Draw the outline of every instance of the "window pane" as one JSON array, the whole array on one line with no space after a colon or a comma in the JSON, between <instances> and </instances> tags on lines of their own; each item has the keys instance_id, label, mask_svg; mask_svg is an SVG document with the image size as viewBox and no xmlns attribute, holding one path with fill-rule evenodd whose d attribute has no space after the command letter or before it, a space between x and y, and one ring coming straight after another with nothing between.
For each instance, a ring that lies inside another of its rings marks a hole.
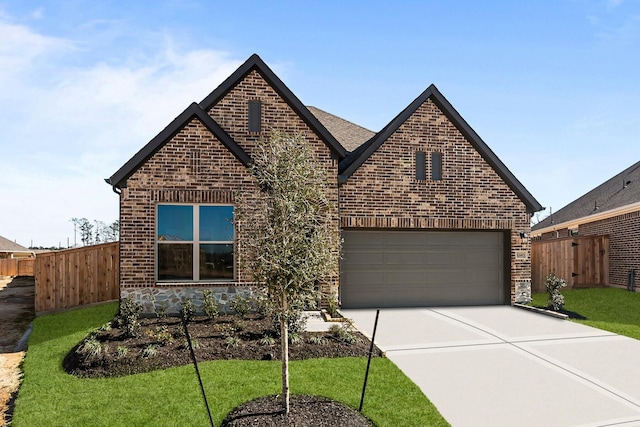
<instances>
[{"instance_id":1,"label":"window pane","mask_svg":"<svg viewBox=\"0 0 640 427\"><path fill-rule=\"evenodd\" d=\"M234 239L233 214L233 206L200 206L200 224L199 235L200 241L232 242Z\"/></svg>"},{"instance_id":2,"label":"window pane","mask_svg":"<svg viewBox=\"0 0 640 427\"><path fill-rule=\"evenodd\" d=\"M200 280L215 279L233 279L233 244L200 244Z\"/></svg>"},{"instance_id":3,"label":"window pane","mask_svg":"<svg viewBox=\"0 0 640 427\"><path fill-rule=\"evenodd\" d=\"M426 180L426 156L425 152L419 151L415 153L415 162L416 162L415 166L416 180Z\"/></svg>"},{"instance_id":4,"label":"window pane","mask_svg":"<svg viewBox=\"0 0 640 427\"><path fill-rule=\"evenodd\" d=\"M193 210L192 206L182 205L158 205L158 216L157 229L158 241L193 241Z\"/></svg>"},{"instance_id":5,"label":"window pane","mask_svg":"<svg viewBox=\"0 0 640 427\"><path fill-rule=\"evenodd\" d=\"M432 180L442 180L442 153L438 152L434 152L433 154L432 152Z\"/></svg>"},{"instance_id":6,"label":"window pane","mask_svg":"<svg viewBox=\"0 0 640 427\"><path fill-rule=\"evenodd\" d=\"M193 244L158 244L158 280L193 280Z\"/></svg>"}]
</instances>

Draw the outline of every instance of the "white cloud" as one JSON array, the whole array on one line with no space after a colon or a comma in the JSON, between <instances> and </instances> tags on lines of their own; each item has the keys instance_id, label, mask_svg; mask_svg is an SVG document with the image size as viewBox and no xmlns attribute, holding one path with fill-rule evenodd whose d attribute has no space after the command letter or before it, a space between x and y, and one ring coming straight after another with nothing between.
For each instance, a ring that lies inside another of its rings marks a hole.
<instances>
[{"instance_id":1,"label":"white cloud","mask_svg":"<svg viewBox=\"0 0 640 427\"><path fill-rule=\"evenodd\" d=\"M25 26L6 22L0 19L0 85L0 143L2 147L3 167L0 171L0 193L2 200L11 200L10 208L0 209L0 235L23 244L50 245L65 244L72 231L69 221L70 217L85 217L110 222L117 218L118 198L102 180L114 172L193 101L199 102L241 63L223 52L211 50L191 50L172 46L171 37L163 36L158 42L159 49L144 59L131 60L124 46L113 47L119 51L118 61L93 63L85 66L64 65L83 63L77 58L92 40L76 41L47 36Z\"/></svg>"}]
</instances>

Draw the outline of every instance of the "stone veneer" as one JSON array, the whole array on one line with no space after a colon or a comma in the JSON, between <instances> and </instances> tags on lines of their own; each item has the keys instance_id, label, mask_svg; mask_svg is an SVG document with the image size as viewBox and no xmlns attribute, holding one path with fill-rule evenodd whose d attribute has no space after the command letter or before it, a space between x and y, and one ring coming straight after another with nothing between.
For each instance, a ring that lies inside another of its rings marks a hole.
<instances>
[{"instance_id":1,"label":"stone veneer","mask_svg":"<svg viewBox=\"0 0 640 427\"><path fill-rule=\"evenodd\" d=\"M238 286L232 285L228 286L217 285L208 287L206 286L201 287L173 286L134 288L121 288L121 298L129 298L143 305L143 315L154 315L157 309L162 307L166 309L166 313L179 313L183 303L186 299L190 299L196 308L196 314L203 314L202 306L203 304L203 292L211 289L213 297L217 304L220 313L225 313L234 312L229 307L229 303L238 296L240 296L251 299L255 294L256 288L251 286Z\"/></svg>"}]
</instances>

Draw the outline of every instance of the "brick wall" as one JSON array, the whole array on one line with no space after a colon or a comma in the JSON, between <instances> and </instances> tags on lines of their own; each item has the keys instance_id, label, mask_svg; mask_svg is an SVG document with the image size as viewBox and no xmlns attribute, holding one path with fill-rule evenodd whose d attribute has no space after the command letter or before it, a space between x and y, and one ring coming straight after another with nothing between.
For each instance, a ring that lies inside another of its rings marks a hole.
<instances>
[{"instance_id":1,"label":"brick wall","mask_svg":"<svg viewBox=\"0 0 640 427\"><path fill-rule=\"evenodd\" d=\"M530 282L530 247L528 239L520 239L520 232L530 233L529 217L524 204L431 100L427 100L364 164L360 166L340 189L340 208L341 226L348 227L446 229L501 230L510 234L511 251L511 298L515 297L515 283ZM443 152L443 180L431 181L430 160L432 152ZM427 152L427 179L421 182L415 179L415 151ZM515 256L524 252L525 260Z\"/></svg>"},{"instance_id":2,"label":"brick wall","mask_svg":"<svg viewBox=\"0 0 640 427\"><path fill-rule=\"evenodd\" d=\"M236 195L241 191L245 196L257 191L254 181L246 167L195 118L160 149L127 180L127 187L122 189L121 202L121 287L125 289L124 294L142 295L130 290L138 288L183 286L176 284L155 284L155 206L159 203L210 203L237 204ZM268 139L272 128L292 134L301 134L313 148L318 162L326 168L327 174L334 182L329 191L329 198L334 201L334 208L330 213L338 223L337 202L337 161L333 158L329 149L279 96L256 71L249 74L208 112L234 139L251 156L259 139ZM248 132L248 100L258 100L262 102L262 132ZM243 256L242 243L242 224L236 224L236 285L249 285L250 279L244 271L238 271L237 264ZM324 286L325 292L337 292L338 271L335 271ZM201 286L216 286L214 282L195 284ZM218 286L228 286L228 282ZM336 247L335 256L339 253Z\"/></svg>"},{"instance_id":3,"label":"brick wall","mask_svg":"<svg viewBox=\"0 0 640 427\"><path fill-rule=\"evenodd\" d=\"M632 212L632 213L621 215L603 220L585 224L579 226L579 236L596 235L609 235L609 284L615 286L627 286L627 279L629 270L636 270L635 275L634 286L640 287L640 212Z\"/></svg>"}]
</instances>

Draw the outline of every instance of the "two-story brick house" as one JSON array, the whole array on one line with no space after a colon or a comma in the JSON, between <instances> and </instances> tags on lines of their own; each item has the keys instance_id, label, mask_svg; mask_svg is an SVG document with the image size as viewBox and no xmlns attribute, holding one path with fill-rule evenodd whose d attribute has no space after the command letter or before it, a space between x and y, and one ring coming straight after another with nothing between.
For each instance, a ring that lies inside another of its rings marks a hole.
<instances>
[{"instance_id":1,"label":"two-story brick house","mask_svg":"<svg viewBox=\"0 0 640 427\"><path fill-rule=\"evenodd\" d=\"M250 293L250 277L239 267L243 252L242 223L232 221L238 197L258 190L248 169L256 141L268 138L273 129L303 136L333 183L327 191L335 209L327 213L339 221L343 237L340 267L323 285L323 293L337 295L345 307L508 304L515 300L517 284L526 290L530 280L529 239L529 216L542 207L432 85L377 134L321 110L305 106L257 55L252 56L199 104L193 103L106 181L120 194L120 284L122 297L131 297L149 305L150 300L167 301L172 309L179 306L181 298L201 299L203 289L212 289L222 304L236 293Z\"/></svg>"}]
</instances>

